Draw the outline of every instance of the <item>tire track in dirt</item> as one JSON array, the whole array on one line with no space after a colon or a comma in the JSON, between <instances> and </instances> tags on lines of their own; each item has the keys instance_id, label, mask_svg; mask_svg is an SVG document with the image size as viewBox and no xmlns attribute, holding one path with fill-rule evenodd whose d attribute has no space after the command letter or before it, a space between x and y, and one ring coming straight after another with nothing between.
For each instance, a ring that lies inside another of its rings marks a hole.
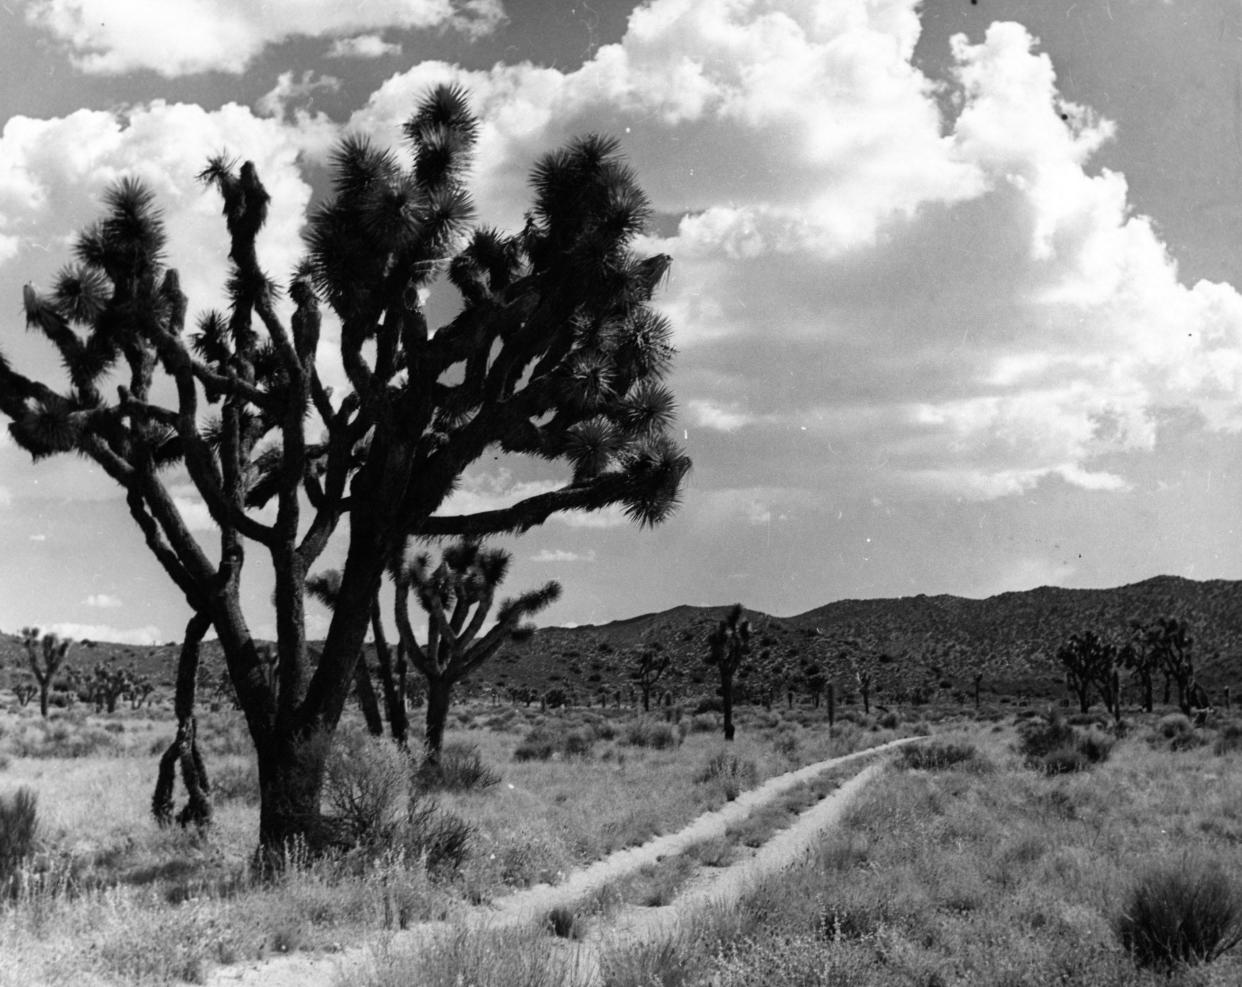
<instances>
[{"instance_id":1,"label":"tire track in dirt","mask_svg":"<svg viewBox=\"0 0 1242 987\"><path fill-rule=\"evenodd\" d=\"M451 921L420 923L403 932L383 935L386 951L403 951L455 929L507 929L542 923L552 907L571 907L611 883L661 859L684 852L691 845L725 834L726 829L800 784L842 765L873 758L924 738L909 737L820 762L774 777L717 810L705 813L677 833L661 835L637 847L623 849L577 871L556 885L542 884L510 894L488 905L471 908ZM859 773L798 817L797 821L768 840L754 856L721 870L710 882L694 885L672 905L653 909L629 910L616 932L576 946L575 968L583 971L587 984L598 978L598 956L601 943L624 938L628 926L640 927L642 938L669 934L688 913L716 902L733 902L761 877L797 862L821 831L837 821L855 794L879 772L881 765L874 765ZM207 987L335 987L374 965L374 951L367 942L332 955L298 954L215 969L207 981Z\"/></svg>"}]
</instances>

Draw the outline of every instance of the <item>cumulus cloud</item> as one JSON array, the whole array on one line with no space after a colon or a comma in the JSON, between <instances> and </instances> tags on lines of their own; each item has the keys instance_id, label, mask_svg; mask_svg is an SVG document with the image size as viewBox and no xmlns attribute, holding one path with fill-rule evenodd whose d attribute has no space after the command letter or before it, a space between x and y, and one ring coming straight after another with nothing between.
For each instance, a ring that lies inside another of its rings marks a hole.
<instances>
[{"instance_id":1,"label":"cumulus cloud","mask_svg":"<svg viewBox=\"0 0 1242 987\"><path fill-rule=\"evenodd\" d=\"M335 39L325 56L332 59L349 58L370 59L393 55L401 55L402 47L399 43L385 42L381 34L365 34Z\"/></svg>"},{"instance_id":2,"label":"cumulus cloud","mask_svg":"<svg viewBox=\"0 0 1242 987\"><path fill-rule=\"evenodd\" d=\"M180 269L192 310L223 302L222 287L227 271L228 244L217 196L195 178L210 156L225 150L254 161L272 199L267 223L259 238L259 256L274 276L284 278L300 254L299 231L311 192L297 161L307 146L330 143L336 132L324 118L304 118L295 126L256 116L250 110L230 103L210 113L197 105L156 102L122 114L82 109L65 117L41 120L18 116L8 120L0 137L0 233L18 238L28 255L43 251L67 259L68 245L79 230L99 215L101 195L109 185L127 175L139 178L152 189L162 210L169 237L169 260Z\"/></svg>"},{"instance_id":3,"label":"cumulus cloud","mask_svg":"<svg viewBox=\"0 0 1242 987\"><path fill-rule=\"evenodd\" d=\"M341 80L335 76L327 75L317 77L313 70L305 70L299 79L295 79L293 71L287 71L279 75L276 86L257 101L256 106L260 113L266 116L283 117L297 106L308 111L313 104L317 92L338 92L341 87Z\"/></svg>"},{"instance_id":4,"label":"cumulus cloud","mask_svg":"<svg viewBox=\"0 0 1242 987\"><path fill-rule=\"evenodd\" d=\"M565 550L553 550L545 549L529 557L531 561L539 563L591 563L596 561L596 552L592 550L582 553Z\"/></svg>"},{"instance_id":5,"label":"cumulus cloud","mask_svg":"<svg viewBox=\"0 0 1242 987\"><path fill-rule=\"evenodd\" d=\"M474 37L491 31L505 17L499 0L373 0L360 4L341 4L292 0L270 0L259 5L242 0L166 0L158 4L117 3L112 0L33 0L26 4L26 21L50 34L67 49L76 66L87 73L112 74L147 68L168 77L208 71L240 72L267 46L297 36L336 37L389 28L404 29L452 28Z\"/></svg>"},{"instance_id":6,"label":"cumulus cloud","mask_svg":"<svg viewBox=\"0 0 1242 987\"><path fill-rule=\"evenodd\" d=\"M86 597L83 602L86 606L103 609L112 609L122 607L122 601L118 597L108 594L92 594Z\"/></svg>"},{"instance_id":7,"label":"cumulus cloud","mask_svg":"<svg viewBox=\"0 0 1242 987\"><path fill-rule=\"evenodd\" d=\"M1130 480L1101 461L1118 452L1154 451L1158 408L1194 406L1214 428L1242 428L1242 299L1228 284L1184 284L1149 218L1132 214L1124 175L1094 166L1092 157L1117 135L1113 123L1060 96L1053 62L1019 23L993 23L979 43L953 38L951 77L931 81L912 65L919 28L917 2L717 4L706 0L655 0L634 10L626 35L571 72L523 64L476 72L431 62L388 80L352 124L388 142L419 91L448 76L469 87L483 116L478 170L481 216L504 225L519 225L525 175L535 156L580 131L618 133L657 209L680 217L673 232L643 243L674 258L669 288L658 302L674 321L685 363L717 372L691 374L680 391L694 425L721 432L759 431L769 442L750 467L815 452L788 443L805 432L830 463L846 448L866 480L983 499L1018 494L1049 478L1101 492L1129 490ZM723 401L710 389L725 371L745 378L746 403ZM808 361L764 378L776 359ZM729 367L713 352L736 341Z\"/></svg>"}]
</instances>

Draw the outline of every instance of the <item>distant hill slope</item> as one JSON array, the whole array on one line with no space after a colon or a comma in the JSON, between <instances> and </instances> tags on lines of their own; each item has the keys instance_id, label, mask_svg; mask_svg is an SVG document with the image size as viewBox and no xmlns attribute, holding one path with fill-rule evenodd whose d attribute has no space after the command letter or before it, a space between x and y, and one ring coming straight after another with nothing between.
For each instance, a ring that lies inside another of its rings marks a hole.
<instances>
[{"instance_id":1,"label":"distant hill slope","mask_svg":"<svg viewBox=\"0 0 1242 987\"><path fill-rule=\"evenodd\" d=\"M1054 654L1070 633L1088 629L1122 634L1133 620L1148 622L1161 615L1188 620L1195 638L1196 666L1209 690L1228 684L1242 696L1242 582L1161 576L1113 589L1068 589L1045 587L978 600L945 595L837 601L785 619L748 610L755 631L751 682L773 668L794 673L811 658L825 663L827 676L847 686L852 677L840 656L845 640L859 640L894 659L886 668L890 692L899 677L908 683L913 670L942 689L966 689L976 671L984 672L987 691L1019 691L1036 695L1058 694ZM708 693L716 686L703 660L706 636L730 608L682 606L598 625L542 628L530 641L507 647L480 671L476 686L571 689L581 700L628 686L635 650L658 642L673 659L671 670L658 687L682 693ZM70 661L87 670L100 660L130 665L170 690L177 653L176 644L149 647L81 642L71 652ZM26 667L19 638L0 633L0 680ZM213 677L223 666L217 644L204 644L205 673Z\"/></svg>"}]
</instances>

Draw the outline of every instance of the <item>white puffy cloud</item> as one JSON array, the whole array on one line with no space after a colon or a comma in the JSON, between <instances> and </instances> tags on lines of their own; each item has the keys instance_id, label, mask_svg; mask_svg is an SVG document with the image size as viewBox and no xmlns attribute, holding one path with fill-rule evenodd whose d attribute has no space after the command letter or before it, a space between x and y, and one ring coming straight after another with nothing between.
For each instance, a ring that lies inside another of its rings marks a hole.
<instances>
[{"instance_id":1,"label":"white puffy cloud","mask_svg":"<svg viewBox=\"0 0 1242 987\"><path fill-rule=\"evenodd\" d=\"M307 147L331 142L336 132L325 119L303 117L293 126L254 115L250 110L230 103L211 113L196 105L155 102L121 114L83 109L61 118L41 120L18 116L7 121L0 137L0 233L18 239L27 260L41 250L68 259L68 246L78 231L100 214L102 193L125 175L139 178L151 188L164 215L169 241L169 261L181 269L183 290L190 296L191 307L220 303L227 262L228 243L217 195L196 179L209 157L224 151L254 161L272 199L267 223L259 238L260 259L277 278L284 279L300 253L299 232L311 191L300 170L297 160Z\"/></svg>"},{"instance_id":2,"label":"white puffy cloud","mask_svg":"<svg viewBox=\"0 0 1242 987\"><path fill-rule=\"evenodd\" d=\"M115 596L108 594L101 593L88 595L83 601L86 606L103 609L114 609L123 606L121 599Z\"/></svg>"},{"instance_id":3,"label":"white puffy cloud","mask_svg":"<svg viewBox=\"0 0 1242 987\"><path fill-rule=\"evenodd\" d=\"M582 553L565 550L545 549L529 557L531 561L539 563L591 563L596 561L596 552L592 550Z\"/></svg>"},{"instance_id":4,"label":"white puffy cloud","mask_svg":"<svg viewBox=\"0 0 1242 987\"><path fill-rule=\"evenodd\" d=\"M399 43L386 42L380 34L375 33L336 39L328 51L326 57L331 58L349 58L370 59L393 55L401 55L402 47Z\"/></svg>"},{"instance_id":5,"label":"white puffy cloud","mask_svg":"<svg viewBox=\"0 0 1242 987\"><path fill-rule=\"evenodd\" d=\"M256 106L260 113L266 116L282 117L296 104L302 104L303 108L309 110L317 92L338 92L341 87L341 80L335 76L325 75L317 77L313 70L305 70L297 80L292 71L283 72L278 77L276 86L257 101Z\"/></svg>"},{"instance_id":6,"label":"white puffy cloud","mask_svg":"<svg viewBox=\"0 0 1242 987\"><path fill-rule=\"evenodd\" d=\"M473 36L491 31L505 16L499 0L372 0L358 4L327 3L320 0L270 0L257 4L241 0L163 0L159 4L90 0L26 0L26 21L48 32L67 48L76 66L85 72L111 74L146 68L169 77L207 71L240 72L267 46L295 36L336 37L388 28L411 29L450 27Z\"/></svg>"}]
</instances>

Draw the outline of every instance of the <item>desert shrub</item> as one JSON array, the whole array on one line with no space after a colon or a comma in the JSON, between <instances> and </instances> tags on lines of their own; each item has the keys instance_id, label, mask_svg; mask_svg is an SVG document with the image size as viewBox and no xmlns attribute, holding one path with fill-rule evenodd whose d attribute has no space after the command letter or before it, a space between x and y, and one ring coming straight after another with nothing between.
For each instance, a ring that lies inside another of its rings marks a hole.
<instances>
[{"instance_id":1,"label":"desert shrub","mask_svg":"<svg viewBox=\"0 0 1242 987\"><path fill-rule=\"evenodd\" d=\"M895 711L888 711L881 715L877 722L879 727L883 729L893 730L900 726L901 722L901 717L899 713Z\"/></svg>"},{"instance_id":2,"label":"desert shrub","mask_svg":"<svg viewBox=\"0 0 1242 987\"><path fill-rule=\"evenodd\" d=\"M513 840L507 840L494 854L494 861L500 881L508 886L525 887L542 882L555 883L572 864L562 841L552 839L545 833L529 829L524 829L514 834Z\"/></svg>"},{"instance_id":3,"label":"desert shrub","mask_svg":"<svg viewBox=\"0 0 1242 987\"><path fill-rule=\"evenodd\" d=\"M1118 937L1138 965L1167 971L1179 965L1209 962L1242 941L1242 890L1225 874L1221 861L1193 859L1154 868L1142 875L1129 889L1121 913L1115 923Z\"/></svg>"},{"instance_id":4,"label":"desert shrub","mask_svg":"<svg viewBox=\"0 0 1242 987\"><path fill-rule=\"evenodd\" d=\"M568 732L563 736L561 747L563 754L568 757L589 757L592 752L594 737L589 729L579 729Z\"/></svg>"},{"instance_id":5,"label":"desert shrub","mask_svg":"<svg viewBox=\"0 0 1242 987\"><path fill-rule=\"evenodd\" d=\"M1214 750L1217 755L1232 753L1242 750L1242 724L1231 722L1223 726L1216 739L1214 746Z\"/></svg>"},{"instance_id":6,"label":"desert shrub","mask_svg":"<svg viewBox=\"0 0 1242 987\"><path fill-rule=\"evenodd\" d=\"M947 770L956 767L975 767L982 764L979 753L973 745L965 743L940 742L913 744L902 748L898 758L899 765L905 769L933 771Z\"/></svg>"},{"instance_id":7,"label":"desert shrub","mask_svg":"<svg viewBox=\"0 0 1242 987\"><path fill-rule=\"evenodd\" d=\"M717 716L711 713L704 713L695 715L688 721L690 732L697 733L710 733L719 731L721 729L720 722Z\"/></svg>"},{"instance_id":8,"label":"desert shrub","mask_svg":"<svg viewBox=\"0 0 1242 987\"><path fill-rule=\"evenodd\" d=\"M788 758L796 757L799 747L799 739L797 733L791 729L786 728L777 734L773 739L773 746L777 753Z\"/></svg>"},{"instance_id":9,"label":"desert shrub","mask_svg":"<svg viewBox=\"0 0 1242 987\"><path fill-rule=\"evenodd\" d=\"M1028 762L1028 766L1034 767L1048 775L1064 774L1087 770L1091 763L1084 753L1071 745L1066 745L1055 749L1033 760Z\"/></svg>"},{"instance_id":10,"label":"desert shrub","mask_svg":"<svg viewBox=\"0 0 1242 987\"><path fill-rule=\"evenodd\" d=\"M1019 732L1019 749L1027 766L1051 775L1080 771L1108 759L1115 740L1098 729L1080 732L1058 716L1054 716L1049 721L1028 721Z\"/></svg>"},{"instance_id":11,"label":"desert shrub","mask_svg":"<svg viewBox=\"0 0 1242 987\"><path fill-rule=\"evenodd\" d=\"M1082 753L1089 763L1094 764L1107 760L1115 743L1115 738L1099 729L1092 729L1077 737L1075 745L1077 750Z\"/></svg>"},{"instance_id":12,"label":"desert shrub","mask_svg":"<svg viewBox=\"0 0 1242 987\"><path fill-rule=\"evenodd\" d=\"M389 740L373 737L356 728L339 730L327 758L324 782L324 796L345 843L374 847L390 839L401 823L411 792L409 763L406 755ZM323 738L313 738L307 743L324 743Z\"/></svg>"},{"instance_id":13,"label":"desert shrub","mask_svg":"<svg viewBox=\"0 0 1242 987\"><path fill-rule=\"evenodd\" d=\"M678 746L683 738L670 723L646 720L638 720L628 725L624 738L628 745L662 750Z\"/></svg>"},{"instance_id":14,"label":"desert shrub","mask_svg":"<svg viewBox=\"0 0 1242 987\"><path fill-rule=\"evenodd\" d=\"M454 743L443 746L437 762L425 762L418 774L419 787L432 790L459 791L481 790L498 784L501 776L485 764L477 747L473 745Z\"/></svg>"},{"instance_id":15,"label":"desert shrub","mask_svg":"<svg viewBox=\"0 0 1242 987\"><path fill-rule=\"evenodd\" d=\"M711 713L719 713L723 712L723 702L720 697L712 696L707 696L700 699L694 706L693 712L696 716Z\"/></svg>"},{"instance_id":16,"label":"desert shrub","mask_svg":"<svg viewBox=\"0 0 1242 987\"><path fill-rule=\"evenodd\" d=\"M23 787L10 794L0 794L0 890L7 890L24 860L30 856L34 849L37 830L37 797L34 791L27 787Z\"/></svg>"},{"instance_id":17,"label":"desert shrub","mask_svg":"<svg viewBox=\"0 0 1242 987\"><path fill-rule=\"evenodd\" d=\"M514 750L513 758L519 761L548 760L556 756L571 757L588 757L592 752L594 740L591 729L586 727L573 730L554 730L544 726L536 726L523 739Z\"/></svg>"},{"instance_id":18,"label":"desert shrub","mask_svg":"<svg viewBox=\"0 0 1242 987\"><path fill-rule=\"evenodd\" d=\"M513 756L516 761L549 760L557 751L559 746L557 736L544 727L534 727L515 748Z\"/></svg>"},{"instance_id":19,"label":"desert shrub","mask_svg":"<svg viewBox=\"0 0 1242 987\"><path fill-rule=\"evenodd\" d=\"M1156 730L1159 735L1168 740L1174 740L1187 735L1193 732L1193 725L1187 716L1179 712L1165 715L1157 721Z\"/></svg>"},{"instance_id":20,"label":"desert shrub","mask_svg":"<svg viewBox=\"0 0 1242 987\"><path fill-rule=\"evenodd\" d=\"M476 838L476 828L465 820L440 806L435 800L416 793L409 798L404 819L397 835L404 852L411 859L424 858L427 870L432 874L446 874L458 871L469 855Z\"/></svg>"},{"instance_id":21,"label":"desert shrub","mask_svg":"<svg viewBox=\"0 0 1242 987\"><path fill-rule=\"evenodd\" d=\"M573 909L566 906L556 906L549 911L545 919L545 925L550 933L558 938L578 940L582 937L583 931L578 915Z\"/></svg>"},{"instance_id":22,"label":"desert shrub","mask_svg":"<svg viewBox=\"0 0 1242 987\"><path fill-rule=\"evenodd\" d=\"M719 786L726 800L733 802L741 792L754 786L758 779L758 767L752 759L740 759L737 755L722 751L711 756L707 763L695 777L696 782L703 784L713 784Z\"/></svg>"}]
</instances>

